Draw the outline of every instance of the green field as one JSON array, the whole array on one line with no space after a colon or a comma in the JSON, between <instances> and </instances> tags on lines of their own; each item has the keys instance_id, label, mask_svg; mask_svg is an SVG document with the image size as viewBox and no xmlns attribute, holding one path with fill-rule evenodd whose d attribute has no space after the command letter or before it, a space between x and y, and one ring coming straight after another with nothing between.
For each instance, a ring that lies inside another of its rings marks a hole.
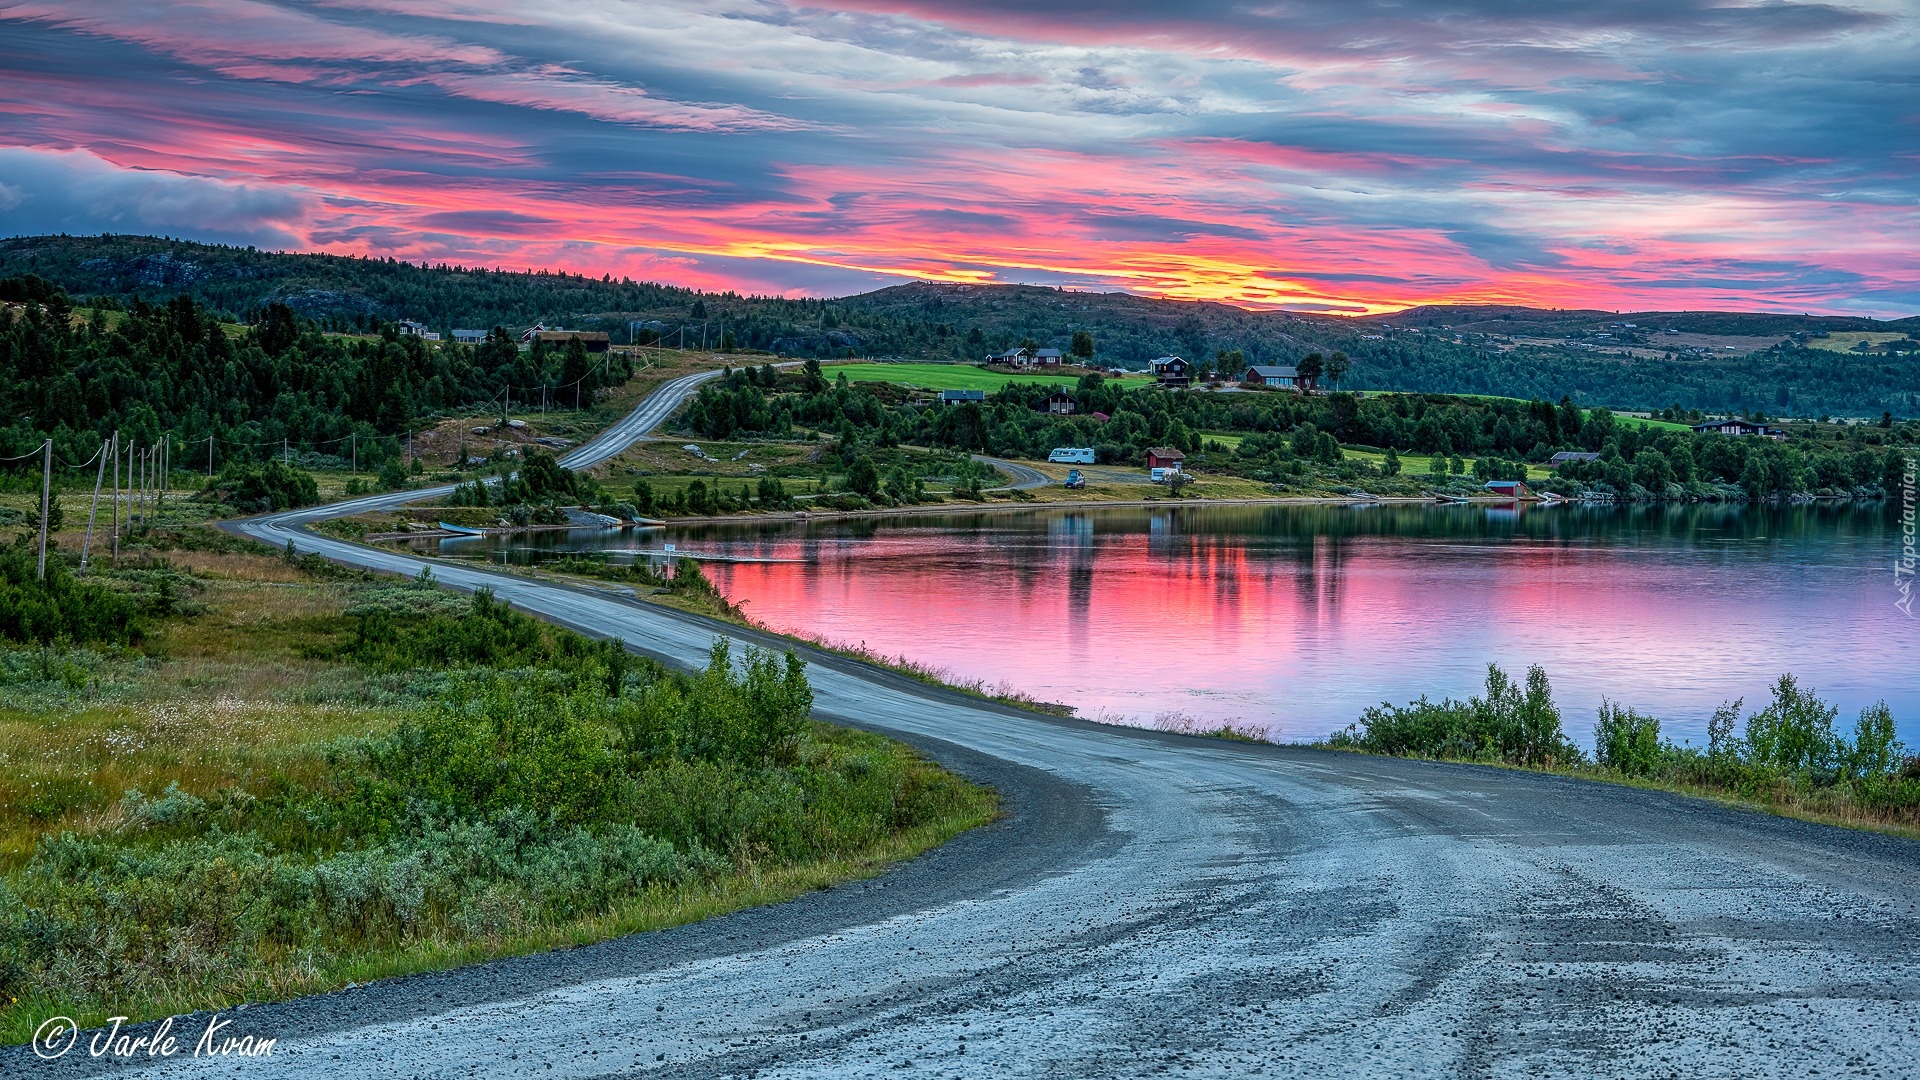
<instances>
[{"instance_id":1,"label":"green field","mask_svg":"<svg viewBox=\"0 0 1920 1080\"><path fill-rule=\"evenodd\" d=\"M1850 352L1855 345L1863 341L1872 346L1895 340L1902 340L1909 336L1905 333L1887 332L1853 332L1831 332L1828 337L1810 339L1805 343L1811 348L1835 352Z\"/></svg>"},{"instance_id":2,"label":"green field","mask_svg":"<svg viewBox=\"0 0 1920 1080\"><path fill-rule=\"evenodd\" d=\"M844 375L852 382L885 382L931 390L960 389L996 391L1012 382L1072 386L1078 383L1078 375L1035 375L988 371L970 365L930 363L901 363L897 364L861 364L833 365L825 369L830 376Z\"/></svg>"}]
</instances>

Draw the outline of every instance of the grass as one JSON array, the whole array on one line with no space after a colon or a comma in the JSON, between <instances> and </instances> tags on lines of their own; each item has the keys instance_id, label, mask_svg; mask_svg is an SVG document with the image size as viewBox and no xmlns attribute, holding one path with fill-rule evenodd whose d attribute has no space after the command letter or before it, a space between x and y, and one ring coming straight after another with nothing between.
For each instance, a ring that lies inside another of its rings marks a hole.
<instances>
[{"instance_id":1,"label":"grass","mask_svg":"<svg viewBox=\"0 0 1920 1080\"><path fill-rule=\"evenodd\" d=\"M671 839L679 828L646 797L590 827L614 835L631 819L685 855L676 871L589 905L560 896L543 908L510 882L429 905L411 923L377 929L383 914L343 922L303 887L287 908L260 900L257 873L296 878L359 852L448 843L443 834L374 814L368 840L313 842L301 821L351 820L366 785L388 783L370 752L410 724L426 723L473 674L415 666L408 649L437 655L466 638L444 627L467 610L468 600L325 569L312 572L259 549L211 539L203 546L175 545L171 565L192 574L195 615L156 624L143 650L0 650L0 1042L23 1042L46 1014L70 1014L86 1026L120 1014L139 1019L322 991L345 985L670 926L867 876L992 818L993 795L943 772L900 743L811 721L793 731L793 771L778 758L644 756L624 766L644 791L683 791L660 805L699 807L702 814L750 812L744 833L728 826L709 841ZM550 657L506 680L507 689L579 676L571 695L606 678L604 649L509 612L500 627L469 636L471 647ZM630 694L589 708L649 725L656 694L707 693L635 657L625 678ZM408 619L394 642L367 653L366 603L393 595L442 613ZM569 768L578 752L543 757L537 746L504 759L516 768ZM271 838L264 855L214 857L222 836ZM252 941L235 939L263 915L293 927ZM190 806L212 823L190 828L150 808ZM59 863L61 851L97 851L128 863ZM54 927L49 948L24 948L31 926ZM111 865L173 866L120 881ZM687 732L704 739L700 710L689 705ZM782 791L821 789L785 810ZM431 739L423 762L433 765L443 740Z\"/></svg>"},{"instance_id":2,"label":"grass","mask_svg":"<svg viewBox=\"0 0 1920 1080\"><path fill-rule=\"evenodd\" d=\"M1812 348L1828 351L1846 353L1851 352L1854 346L1863 341L1867 342L1870 346L1892 341L1905 339L1908 335L1904 333L1892 332L1873 332L1841 331L1830 333L1826 338L1814 338L1807 340L1806 344Z\"/></svg>"}]
</instances>

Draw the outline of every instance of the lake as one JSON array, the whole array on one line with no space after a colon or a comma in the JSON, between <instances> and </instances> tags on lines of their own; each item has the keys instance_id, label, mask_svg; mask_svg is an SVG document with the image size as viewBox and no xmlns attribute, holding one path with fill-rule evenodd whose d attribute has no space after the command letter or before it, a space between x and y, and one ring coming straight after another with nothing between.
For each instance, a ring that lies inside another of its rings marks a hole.
<instances>
[{"instance_id":1,"label":"lake","mask_svg":"<svg viewBox=\"0 0 1920 1080\"><path fill-rule=\"evenodd\" d=\"M1392 504L1030 510L674 528L668 538L680 550L756 561L706 564L720 589L770 628L859 646L1076 708L1081 716L1146 725L1250 725L1284 741L1312 739L1349 724L1370 704L1476 693L1490 661L1519 677L1536 662L1549 673L1569 731L1588 749L1594 713L1603 695L1662 717L1665 734L1703 743L1707 715L1728 698L1764 706L1771 682L1786 671L1840 706L1843 732L1867 703L1887 699L1909 745L1920 744L1920 624L1894 607L1898 525L1880 505L1605 507ZM577 532L443 542L443 551L528 562L562 550L660 548L659 534Z\"/></svg>"}]
</instances>

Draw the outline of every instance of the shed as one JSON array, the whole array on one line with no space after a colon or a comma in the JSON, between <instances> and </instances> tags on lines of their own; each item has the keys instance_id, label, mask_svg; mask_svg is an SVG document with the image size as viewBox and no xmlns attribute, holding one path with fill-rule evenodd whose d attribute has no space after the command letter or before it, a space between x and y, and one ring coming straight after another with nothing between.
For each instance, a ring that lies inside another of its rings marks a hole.
<instances>
[{"instance_id":1,"label":"shed","mask_svg":"<svg viewBox=\"0 0 1920 1080\"><path fill-rule=\"evenodd\" d=\"M1517 480L1490 480L1483 485L1483 489L1490 494L1512 498L1522 498L1527 496L1527 490L1525 484Z\"/></svg>"},{"instance_id":2,"label":"shed","mask_svg":"<svg viewBox=\"0 0 1920 1080\"><path fill-rule=\"evenodd\" d=\"M1178 449L1166 447L1155 447L1146 450L1146 461L1148 469L1164 468L1179 471L1185 455Z\"/></svg>"}]
</instances>

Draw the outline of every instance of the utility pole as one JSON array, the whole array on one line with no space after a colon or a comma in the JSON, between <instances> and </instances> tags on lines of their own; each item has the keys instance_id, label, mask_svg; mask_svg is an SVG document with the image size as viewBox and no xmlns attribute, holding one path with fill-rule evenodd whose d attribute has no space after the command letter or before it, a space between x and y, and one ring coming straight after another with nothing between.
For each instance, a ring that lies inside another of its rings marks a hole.
<instances>
[{"instance_id":1,"label":"utility pole","mask_svg":"<svg viewBox=\"0 0 1920 1080\"><path fill-rule=\"evenodd\" d=\"M164 497L169 489L171 481L170 433L165 433L158 453L160 482L156 496L156 519L164 507Z\"/></svg>"},{"instance_id":2,"label":"utility pole","mask_svg":"<svg viewBox=\"0 0 1920 1080\"><path fill-rule=\"evenodd\" d=\"M351 472L357 473L357 432L350 435Z\"/></svg>"},{"instance_id":3,"label":"utility pole","mask_svg":"<svg viewBox=\"0 0 1920 1080\"><path fill-rule=\"evenodd\" d=\"M120 496L121 464L119 448L119 432L116 430L112 437L113 453L115 469L113 488L113 529L112 552L114 561L117 565L121 515Z\"/></svg>"},{"instance_id":4,"label":"utility pole","mask_svg":"<svg viewBox=\"0 0 1920 1080\"><path fill-rule=\"evenodd\" d=\"M287 438L283 435L283 464L290 465L290 445Z\"/></svg>"},{"instance_id":5,"label":"utility pole","mask_svg":"<svg viewBox=\"0 0 1920 1080\"><path fill-rule=\"evenodd\" d=\"M87 527L83 540L82 556L78 573L83 577L88 567L91 535L94 530L100 493L104 479L104 471L110 443L104 440L98 455L99 463L97 470L96 485L90 507Z\"/></svg>"},{"instance_id":6,"label":"utility pole","mask_svg":"<svg viewBox=\"0 0 1920 1080\"><path fill-rule=\"evenodd\" d=\"M208 435L208 478L210 482L213 479L214 473L214 436Z\"/></svg>"},{"instance_id":7,"label":"utility pole","mask_svg":"<svg viewBox=\"0 0 1920 1080\"><path fill-rule=\"evenodd\" d=\"M406 433L407 437L407 466L410 473L414 461L413 448L413 432L410 430Z\"/></svg>"},{"instance_id":8,"label":"utility pole","mask_svg":"<svg viewBox=\"0 0 1920 1080\"><path fill-rule=\"evenodd\" d=\"M50 508L50 486L52 441L50 437L43 442L43 490L41 510L41 521L39 537L37 574L39 580L44 582L45 578L47 540Z\"/></svg>"}]
</instances>

